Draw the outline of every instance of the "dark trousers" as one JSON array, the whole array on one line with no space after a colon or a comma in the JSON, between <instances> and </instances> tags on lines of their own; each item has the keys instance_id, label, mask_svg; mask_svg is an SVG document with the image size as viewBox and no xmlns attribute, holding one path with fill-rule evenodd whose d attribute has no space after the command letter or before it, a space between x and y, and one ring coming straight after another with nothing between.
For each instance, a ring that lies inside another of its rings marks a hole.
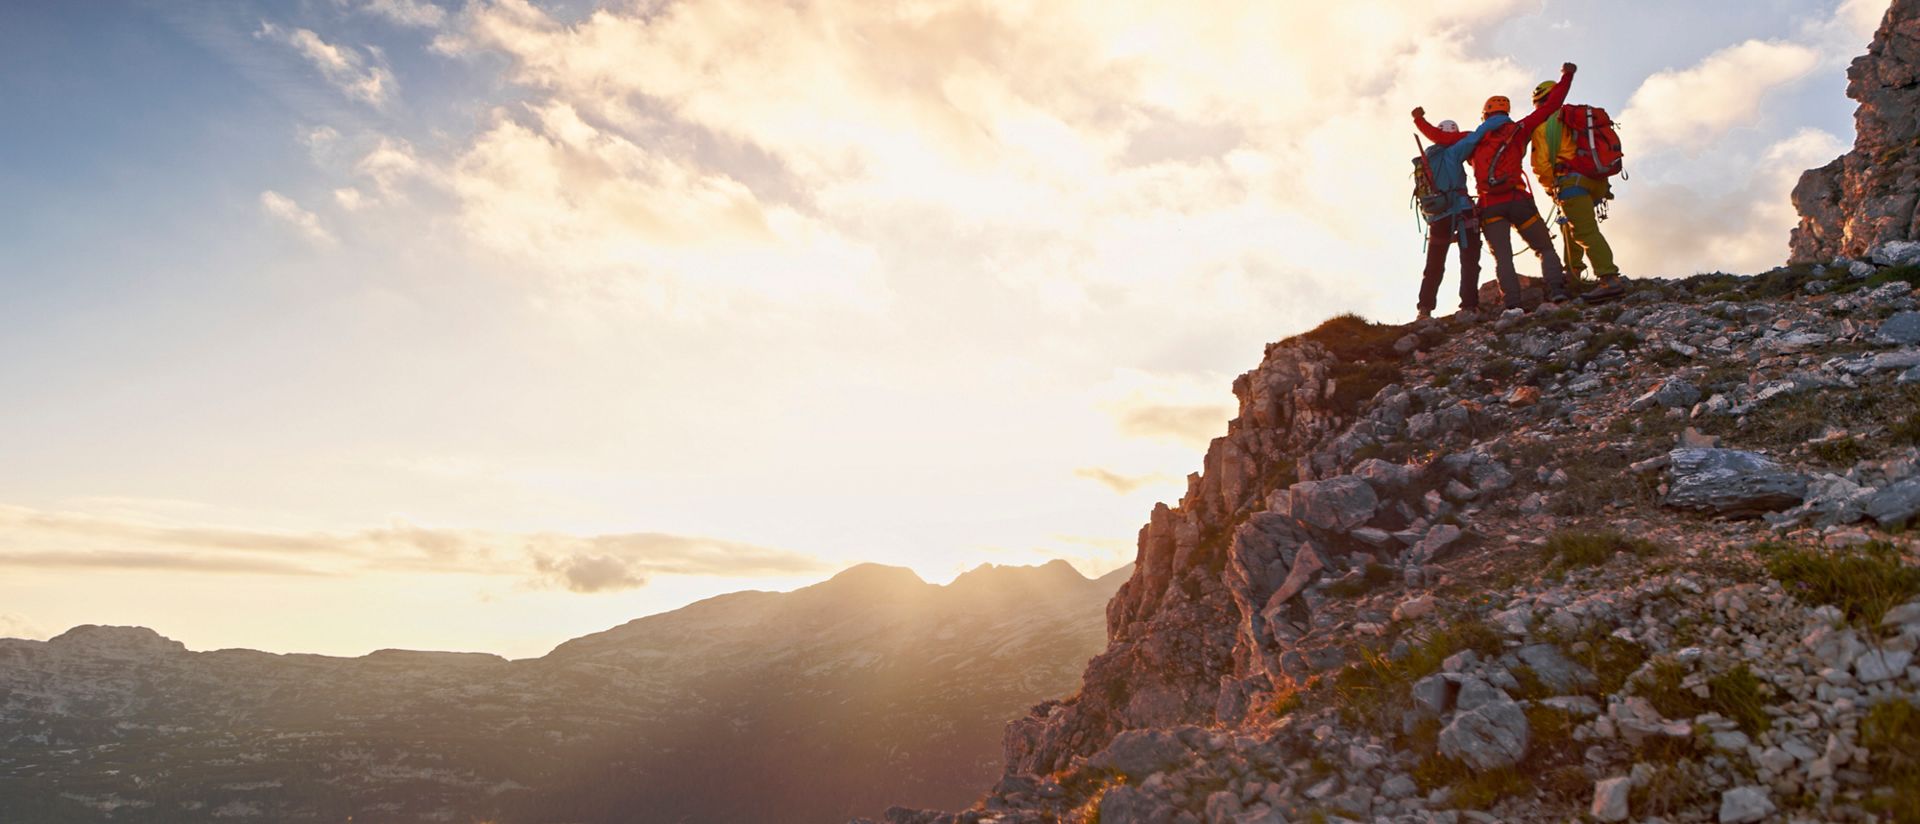
<instances>
[{"instance_id":1,"label":"dark trousers","mask_svg":"<svg viewBox=\"0 0 1920 824\"><path fill-rule=\"evenodd\" d=\"M1418 310L1431 313L1436 307L1438 289L1444 274L1446 259L1449 249L1458 241L1461 270L1460 285L1461 309L1466 310L1477 310L1481 249L1481 239L1470 212L1451 216L1430 223L1426 263L1420 288Z\"/></svg>"},{"instance_id":2,"label":"dark trousers","mask_svg":"<svg viewBox=\"0 0 1920 824\"><path fill-rule=\"evenodd\" d=\"M1539 257L1549 300L1563 300L1569 295L1559 255L1553 246L1549 230L1530 198L1520 198L1491 206L1481 206L1480 220L1487 244L1494 256L1496 275L1501 286L1506 308L1519 308L1521 288L1513 262L1513 250L1510 230L1518 230L1521 237Z\"/></svg>"}]
</instances>

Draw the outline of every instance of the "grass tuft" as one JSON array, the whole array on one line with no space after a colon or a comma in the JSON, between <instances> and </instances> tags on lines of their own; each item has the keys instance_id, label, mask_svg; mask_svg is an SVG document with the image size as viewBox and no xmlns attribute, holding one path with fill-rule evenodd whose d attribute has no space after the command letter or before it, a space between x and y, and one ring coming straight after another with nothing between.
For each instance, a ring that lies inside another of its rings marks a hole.
<instances>
[{"instance_id":1,"label":"grass tuft","mask_svg":"<svg viewBox=\"0 0 1920 824\"><path fill-rule=\"evenodd\" d=\"M1898 824L1920 824L1920 707L1906 700L1895 698L1874 705L1860 725L1860 742L1869 752L1869 768L1879 789L1869 800L1869 804Z\"/></svg>"},{"instance_id":2,"label":"grass tuft","mask_svg":"<svg viewBox=\"0 0 1920 824\"><path fill-rule=\"evenodd\" d=\"M1584 568L1604 564L1621 551L1643 558L1657 554L1660 550L1658 545L1648 540L1624 535L1614 531L1595 531L1563 530L1552 535L1546 543L1545 552L1554 567L1560 569Z\"/></svg>"},{"instance_id":3,"label":"grass tuft","mask_svg":"<svg viewBox=\"0 0 1920 824\"><path fill-rule=\"evenodd\" d=\"M1850 623L1862 627L1871 627L1877 624L1886 611L1920 594L1920 568L1906 566L1896 548L1886 542L1872 542L1855 547L1830 551L1777 542L1766 542L1754 546L1754 551L1764 557L1767 570L1793 596L1807 603L1833 605L1840 609Z\"/></svg>"}]
</instances>

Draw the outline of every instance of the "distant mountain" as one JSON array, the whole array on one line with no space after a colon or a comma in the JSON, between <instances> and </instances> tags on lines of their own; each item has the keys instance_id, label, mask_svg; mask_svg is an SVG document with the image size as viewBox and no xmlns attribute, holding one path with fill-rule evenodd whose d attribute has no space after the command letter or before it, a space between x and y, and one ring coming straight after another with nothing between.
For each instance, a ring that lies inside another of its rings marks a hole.
<instances>
[{"instance_id":1,"label":"distant mountain","mask_svg":"<svg viewBox=\"0 0 1920 824\"><path fill-rule=\"evenodd\" d=\"M943 587L925 583L907 569L865 564L790 594L742 591L565 642L543 658L511 661L493 655L385 650L355 659L235 650L195 652L146 628L83 626L44 642L0 638L0 821L220 821L839 822L895 804L962 807L998 775L1001 729L1031 703L1071 692L1088 657L1105 646L1104 607L1130 570L1090 580L1059 560L1039 567L979 567Z\"/></svg>"}]
</instances>

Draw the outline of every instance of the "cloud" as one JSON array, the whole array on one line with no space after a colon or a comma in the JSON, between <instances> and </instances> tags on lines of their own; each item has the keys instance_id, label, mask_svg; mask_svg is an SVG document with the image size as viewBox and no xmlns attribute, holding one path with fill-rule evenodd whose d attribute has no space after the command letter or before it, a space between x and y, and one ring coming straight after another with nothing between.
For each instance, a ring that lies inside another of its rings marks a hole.
<instances>
[{"instance_id":1,"label":"cloud","mask_svg":"<svg viewBox=\"0 0 1920 824\"><path fill-rule=\"evenodd\" d=\"M264 559L162 554L142 552L89 551L85 552L0 552L0 567L76 570L95 569L231 573L309 576L329 574L300 564Z\"/></svg>"},{"instance_id":2,"label":"cloud","mask_svg":"<svg viewBox=\"0 0 1920 824\"><path fill-rule=\"evenodd\" d=\"M795 553L729 541L656 533L636 533L579 538L564 536L537 536L531 544L535 567L552 583L582 593L643 587L649 576L662 574L749 577L803 574L825 570L828 566L817 559Z\"/></svg>"},{"instance_id":3,"label":"cloud","mask_svg":"<svg viewBox=\"0 0 1920 824\"><path fill-rule=\"evenodd\" d=\"M1204 446L1215 437L1225 434L1225 423L1232 415L1232 409L1222 405L1176 405L1140 403L1121 407L1115 413L1120 431L1127 436L1162 439L1188 444Z\"/></svg>"},{"instance_id":4,"label":"cloud","mask_svg":"<svg viewBox=\"0 0 1920 824\"><path fill-rule=\"evenodd\" d=\"M1822 165L1846 150L1847 144L1837 136L1817 129L1804 129L1765 148L1755 160L1741 162L1753 172L1733 188L1718 192L1669 183L1636 183L1630 207L1618 210L1605 226L1607 235L1622 261L1657 261L1663 270L1648 273L1682 277L1704 271L1754 272L1769 269L1781 262L1788 234L1799 218L1788 197L1804 169Z\"/></svg>"},{"instance_id":5,"label":"cloud","mask_svg":"<svg viewBox=\"0 0 1920 824\"><path fill-rule=\"evenodd\" d=\"M1619 119L1642 151L1681 146L1708 147L1727 130L1754 122L1767 95L1778 87L1807 75L1819 62L1820 54L1809 46L1794 42L1751 40L1716 51L1691 68L1659 72L1647 78L1635 92Z\"/></svg>"},{"instance_id":6,"label":"cloud","mask_svg":"<svg viewBox=\"0 0 1920 824\"><path fill-rule=\"evenodd\" d=\"M426 0L335 0L336 4L350 7L359 12L377 16L399 25L417 28L438 28L447 18L446 10Z\"/></svg>"},{"instance_id":7,"label":"cloud","mask_svg":"<svg viewBox=\"0 0 1920 824\"><path fill-rule=\"evenodd\" d=\"M555 533L508 533L423 527L403 522L354 532L292 532L194 524L181 525L125 516L107 516L0 505L0 568L107 569L283 575L353 575L375 571L515 577L535 586L591 592L643 586L652 575L755 577L801 574L827 569L826 563L805 554L720 539L647 532L581 536Z\"/></svg>"},{"instance_id":8,"label":"cloud","mask_svg":"<svg viewBox=\"0 0 1920 824\"><path fill-rule=\"evenodd\" d=\"M316 245L331 246L337 242L336 238L322 223L318 216L302 207L295 201L272 190L264 190L259 197L261 206L267 214L287 223L299 231L301 235Z\"/></svg>"},{"instance_id":9,"label":"cloud","mask_svg":"<svg viewBox=\"0 0 1920 824\"><path fill-rule=\"evenodd\" d=\"M1124 475L1100 467L1082 467L1074 470L1074 476L1083 478L1097 482L1120 494L1129 494L1143 487L1169 480L1169 476L1162 473L1152 473L1135 476Z\"/></svg>"},{"instance_id":10,"label":"cloud","mask_svg":"<svg viewBox=\"0 0 1920 824\"><path fill-rule=\"evenodd\" d=\"M304 28L288 29L263 21L255 36L290 46L318 70L325 79L350 98L358 99L377 108L384 108L398 92L398 85L393 75L385 66L380 51L370 47L363 53L348 46L329 44L313 31Z\"/></svg>"}]
</instances>

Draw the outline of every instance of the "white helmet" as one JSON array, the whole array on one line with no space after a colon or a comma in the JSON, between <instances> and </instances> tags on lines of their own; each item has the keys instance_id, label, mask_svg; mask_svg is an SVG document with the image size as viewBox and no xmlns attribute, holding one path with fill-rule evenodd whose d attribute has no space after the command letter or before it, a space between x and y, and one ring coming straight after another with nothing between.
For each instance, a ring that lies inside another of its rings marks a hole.
<instances>
[{"instance_id":1,"label":"white helmet","mask_svg":"<svg viewBox=\"0 0 1920 824\"><path fill-rule=\"evenodd\" d=\"M1443 120L1438 124L1438 128L1441 132L1448 133L1458 133L1460 129L1457 123L1452 120Z\"/></svg>"}]
</instances>

